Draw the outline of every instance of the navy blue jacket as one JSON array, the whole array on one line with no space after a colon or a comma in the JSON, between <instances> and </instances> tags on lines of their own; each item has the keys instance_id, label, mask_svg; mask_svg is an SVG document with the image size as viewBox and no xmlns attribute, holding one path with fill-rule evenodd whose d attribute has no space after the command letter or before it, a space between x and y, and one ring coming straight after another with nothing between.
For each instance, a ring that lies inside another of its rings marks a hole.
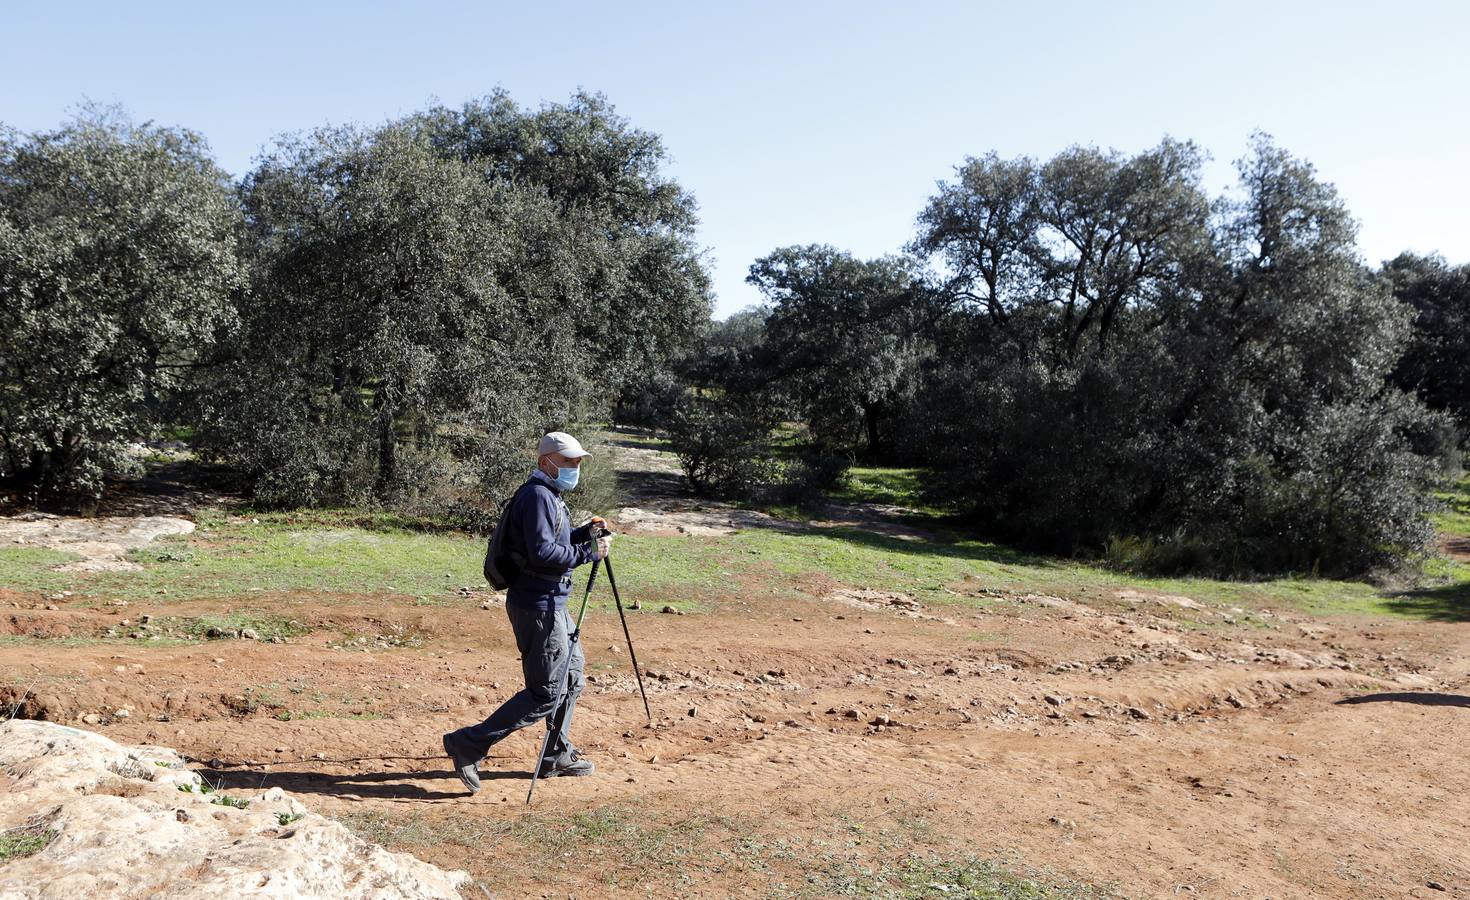
<instances>
[{"instance_id":1,"label":"navy blue jacket","mask_svg":"<svg viewBox=\"0 0 1470 900\"><path fill-rule=\"evenodd\" d=\"M571 591L571 573L575 568L593 560L595 548L590 532L590 523L574 530L570 528L570 515L553 480L537 469L518 493L507 512L506 547L519 551L529 563L507 592L507 603L525 608L545 609L550 607L565 608ZM556 529L559 518L562 526Z\"/></svg>"}]
</instances>

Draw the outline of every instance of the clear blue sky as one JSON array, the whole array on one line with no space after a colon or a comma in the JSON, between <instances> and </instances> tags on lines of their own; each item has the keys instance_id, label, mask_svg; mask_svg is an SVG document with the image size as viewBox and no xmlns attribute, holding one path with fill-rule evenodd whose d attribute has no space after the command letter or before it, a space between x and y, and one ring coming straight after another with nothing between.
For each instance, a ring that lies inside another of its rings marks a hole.
<instances>
[{"instance_id":1,"label":"clear blue sky","mask_svg":"<svg viewBox=\"0 0 1470 900\"><path fill-rule=\"evenodd\" d=\"M579 87L604 92L636 125L661 133L674 158L673 173L700 200L702 243L712 251L721 317L758 299L742 280L751 261L781 245L824 241L869 257L896 250L911 236L913 218L934 185L965 157L989 151L1045 157L1074 142L1139 151L1166 134L1195 140L1212 153L1211 185L1223 189L1252 129L1263 128L1337 184L1361 224L1363 252L1374 262L1405 249L1441 252L1455 263L1470 260L1470 67L1466 53L1470 3L1448 2L1007 2L472 3L274 2L12 2L0 12L0 121L25 131L52 128L83 98L123 104L136 118L189 127L206 134L221 164L238 176L273 135L327 123L380 122L439 100L452 105L502 85L522 104L564 100Z\"/></svg>"}]
</instances>

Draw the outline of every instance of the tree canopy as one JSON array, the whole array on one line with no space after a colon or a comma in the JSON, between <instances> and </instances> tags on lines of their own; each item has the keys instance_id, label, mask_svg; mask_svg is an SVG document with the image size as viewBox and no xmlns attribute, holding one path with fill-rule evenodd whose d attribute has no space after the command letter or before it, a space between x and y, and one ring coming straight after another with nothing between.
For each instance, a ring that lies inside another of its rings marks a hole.
<instances>
[{"instance_id":1,"label":"tree canopy","mask_svg":"<svg viewBox=\"0 0 1470 900\"><path fill-rule=\"evenodd\" d=\"M189 131L134 123L114 109L90 108L55 131L28 135L0 131L0 478L34 489L100 495L106 475L136 470L126 445L150 434L161 424L165 405L234 319L233 299L245 281L238 245L241 216L226 175L214 165L202 137Z\"/></svg>"}]
</instances>

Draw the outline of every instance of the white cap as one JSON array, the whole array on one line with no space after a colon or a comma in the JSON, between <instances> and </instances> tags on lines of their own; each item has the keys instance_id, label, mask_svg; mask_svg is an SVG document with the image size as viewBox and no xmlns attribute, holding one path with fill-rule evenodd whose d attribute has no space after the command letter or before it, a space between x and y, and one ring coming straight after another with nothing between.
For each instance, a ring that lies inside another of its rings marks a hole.
<instances>
[{"instance_id":1,"label":"white cap","mask_svg":"<svg viewBox=\"0 0 1470 900\"><path fill-rule=\"evenodd\" d=\"M538 457L556 453L568 459L574 459L590 455L575 438L565 432L550 432L541 438L538 449Z\"/></svg>"}]
</instances>

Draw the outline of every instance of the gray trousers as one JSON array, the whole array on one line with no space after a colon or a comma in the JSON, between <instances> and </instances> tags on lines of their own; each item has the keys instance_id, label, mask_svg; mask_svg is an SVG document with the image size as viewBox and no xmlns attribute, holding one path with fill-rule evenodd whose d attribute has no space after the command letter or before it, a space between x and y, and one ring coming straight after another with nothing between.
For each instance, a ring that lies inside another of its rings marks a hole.
<instances>
[{"instance_id":1,"label":"gray trousers","mask_svg":"<svg viewBox=\"0 0 1470 900\"><path fill-rule=\"evenodd\" d=\"M506 701L483 722L454 732L463 747L477 758L483 758L490 747L513 732L543 719L550 730L560 708L565 706L561 729L552 738L545 759L558 764L569 762L573 747L569 735L576 704L584 686L584 658L580 642L570 638L574 624L567 608L536 610L507 603L506 608L521 656L525 688Z\"/></svg>"}]
</instances>

